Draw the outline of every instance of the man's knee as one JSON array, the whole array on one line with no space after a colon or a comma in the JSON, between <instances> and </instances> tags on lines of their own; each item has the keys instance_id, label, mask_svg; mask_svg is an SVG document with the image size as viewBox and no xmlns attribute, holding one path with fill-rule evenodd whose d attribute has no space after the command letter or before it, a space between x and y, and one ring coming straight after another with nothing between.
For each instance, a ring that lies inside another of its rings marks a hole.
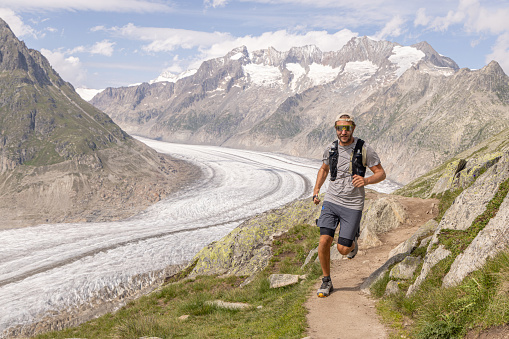
<instances>
[{"instance_id":1,"label":"man's knee","mask_svg":"<svg viewBox=\"0 0 509 339\"><path fill-rule=\"evenodd\" d=\"M319 247L322 248L330 248L330 247L332 244L333 239L331 236L325 235L321 235L319 241Z\"/></svg>"},{"instance_id":2,"label":"man's knee","mask_svg":"<svg viewBox=\"0 0 509 339\"><path fill-rule=\"evenodd\" d=\"M354 248L350 247L347 247L343 245L339 244L337 244L337 248L340 254L345 255L349 254L352 250Z\"/></svg>"}]
</instances>

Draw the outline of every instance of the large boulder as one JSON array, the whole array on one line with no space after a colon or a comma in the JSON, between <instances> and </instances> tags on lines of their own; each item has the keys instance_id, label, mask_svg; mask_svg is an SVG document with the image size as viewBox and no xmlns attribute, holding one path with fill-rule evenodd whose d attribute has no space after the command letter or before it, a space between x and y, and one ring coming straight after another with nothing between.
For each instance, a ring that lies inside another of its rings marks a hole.
<instances>
[{"instance_id":1,"label":"large boulder","mask_svg":"<svg viewBox=\"0 0 509 339\"><path fill-rule=\"evenodd\" d=\"M381 242L378 237L379 234L382 234L398 227L404 223L407 217L407 214L402 204L394 197L386 196L377 199L370 200L366 202L361 223L361 232L360 239L364 248L379 246Z\"/></svg>"},{"instance_id":2,"label":"large boulder","mask_svg":"<svg viewBox=\"0 0 509 339\"><path fill-rule=\"evenodd\" d=\"M460 171L458 176L455 179L451 187L458 188L466 188L476 180L482 173L484 171L491 167L499 161L503 153L499 152L495 152L493 153L489 153L473 159L467 161L464 169Z\"/></svg>"}]
</instances>

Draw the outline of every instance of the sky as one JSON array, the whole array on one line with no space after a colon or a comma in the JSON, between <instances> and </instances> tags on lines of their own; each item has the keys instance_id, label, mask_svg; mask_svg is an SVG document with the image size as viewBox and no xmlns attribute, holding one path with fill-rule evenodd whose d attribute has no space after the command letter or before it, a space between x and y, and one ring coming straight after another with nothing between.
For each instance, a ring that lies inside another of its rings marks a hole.
<instances>
[{"instance_id":1,"label":"sky","mask_svg":"<svg viewBox=\"0 0 509 339\"><path fill-rule=\"evenodd\" d=\"M356 0L93 0L0 0L0 18L6 21L18 38L30 48L41 51L61 77L77 88L103 89L109 87L119 87L153 80L165 70L177 74L190 69L196 69L205 60L225 55L234 48L245 45L250 52L272 46L281 52L294 47L314 44L323 51L339 50L353 37L367 36L374 39L391 41L406 46L426 40L438 53L451 58L462 68L479 69L495 59L509 75L509 0Z\"/></svg>"}]
</instances>

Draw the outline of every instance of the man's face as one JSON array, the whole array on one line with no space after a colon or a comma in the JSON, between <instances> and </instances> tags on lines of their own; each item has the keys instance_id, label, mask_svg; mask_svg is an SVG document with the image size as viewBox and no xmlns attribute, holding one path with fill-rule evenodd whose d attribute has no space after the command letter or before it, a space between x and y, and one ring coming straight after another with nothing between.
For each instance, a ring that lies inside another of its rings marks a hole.
<instances>
[{"instance_id":1,"label":"man's face","mask_svg":"<svg viewBox=\"0 0 509 339\"><path fill-rule=\"evenodd\" d=\"M341 121L336 121L336 132L341 145L347 145L353 142L353 134L355 127L352 123L353 122Z\"/></svg>"}]
</instances>

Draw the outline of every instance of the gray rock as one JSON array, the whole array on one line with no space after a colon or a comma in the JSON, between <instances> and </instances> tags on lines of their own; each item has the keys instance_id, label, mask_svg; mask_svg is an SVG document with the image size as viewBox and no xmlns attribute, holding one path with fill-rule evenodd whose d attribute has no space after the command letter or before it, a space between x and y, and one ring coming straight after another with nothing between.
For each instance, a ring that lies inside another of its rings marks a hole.
<instances>
[{"instance_id":1,"label":"gray rock","mask_svg":"<svg viewBox=\"0 0 509 339\"><path fill-rule=\"evenodd\" d=\"M433 236L428 236L430 237L427 237L423 239L422 240L419 245L418 248L423 247L427 247L430 242Z\"/></svg>"},{"instance_id":2,"label":"gray rock","mask_svg":"<svg viewBox=\"0 0 509 339\"><path fill-rule=\"evenodd\" d=\"M466 250L456 258L449 271L443 281L443 286L448 287L457 285L470 273L481 268L486 262L487 258L492 258L509 246L509 196L506 196L499 209L497 214L475 238Z\"/></svg>"},{"instance_id":3,"label":"gray rock","mask_svg":"<svg viewBox=\"0 0 509 339\"><path fill-rule=\"evenodd\" d=\"M393 280L390 280L387 285L386 288L384 295L389 296L387 295L392 295L396 294L400 291L398 282Z\"/></svg>"},{"instance_id":4,"label":"gray rock","mask_svg":"<svg viewBox=\"0 0 509 339\"><path fill-rule=\"evenodd\" d=\"M269 276L270 288L277 288L291 285L296 284L299 282L299 275L285 274L273 274Z\"/></svg>"},{"instance_id":5,"label":"gray rock","mask_svg":"<svg viewBox=\"0 0 509 339\"><path fill-rule=\"evenodd\" d=\"M219 300L216 300L212 301L206 301L205 304L212 305L221 308L238 310L252 307L252 305L246 303L232 302L226 302Z\"/></svg>"},{"instance_id":6,"label":"gray rock","mask_svg":"<svg viewBox=\"0 0 509 339\"><path fill-rule=\"evenodd\" d=\"M332 261L339 260L343 259L343 255L338 251L336 245L335 245L331 247L330 254L330 260Z\"/></svg>"},{"instance_id":7,"label":"gray rock","mask_svg":"<svg viewBox=\"0 0 509 339\"><path fill-rule=\"evenodd\" d=\"M465 168L460 171L452 184L452 188L466 188L476 180L479 176L482 170L485 170L491 167L499 161L503 153L499 152L493 152L475 158L467 161Z\"/></svg>"},{"instance_id":8,"label":"gray rock","mask_svg":"<svg viewBox=\"0 0 509 339\"><path fill-rule=\"evenodd\" d=\"M451 188L455 178L460 171L464 168L467 163L465 159L459 159L448 164L441 177L437 181L431 192L432 194L435 193L439 194Z\"/></svg>"},{"instance_id":9,"label":"gray rock","mask_svg":"<svg viewBox=\"0 0 509 339\"><path fill-rule=\"evenodd\" d=\"M470 187L466 189L456 198L454 202L444 215L434 235L430 245L438 242L437 236L443 228L458 230L465 230L470 227L476 217L485 211L487 205L494 196L498 189L498 186L509 177L509 155L505 154L498 162L490 168L473 183Z\"/></svg>"},{"instance_id":10,"label":"gray rock","mask_svg":"<svg viewBox=\"0 0 509 339\"><path fill-rule=\"evenodd\" d=\"M382 197L365 205L361 222L361 234L359 239L362 241L363 247L368 248L378 246L382 243L378 238L378 235L398 227L406 221L407 214L401 203L393 197Z\"/></svg>"},{"instance_id":11,"label":"gray rock","mask_svg":"<svg viewBox=\"0 0 509 339\"><path fill-rule=\"evenodd\" d=\"M407 257L407 253L401 253L394 256L389 259L380 267L374 272L362 283L360 288L361 292L367 294L371 294L370 289L373 284L383 277L388 270L391 265L398 263L405 259Z\"/></svg>"},{"instance_id":12,"label":"gray rock","mask_svg":"<svg viewBox=\"0 0 509 339\"><path fill-rule=\"evenodd\" d=\"M389 252L389 258L397 254L402 253L410 253L416 248L418 244L419 238L427 234L429 234L436 230L437 226L438 226L438 222L434 220L429 220L420 227L410 238L403 242L395 248Z\"/></svg>"},{"instance_id":13,"label":"gray rock","mask_svg":"<svg viewBox=\"0 0 509 339\"><path fill-rule=\"evenodd\" d=\"M305 260L305 261L301 267L302 270L312 259L315 254L317 255L318 253L318 247L315 247L317 248L311 250L308 254L308 255ZM318 259L318 256L316 256L315 261L317 257Z\"/></svg>"},{"instance_id":14,"label":"gray rock","mask_svg":"<svg viewBox=\"0 0 509 339\"><path fill-rule=\"evenodd\" d=\"M436 250L430 253L427 253L424 259L424 263L419 276L414 283L414 284L410 286L406 294L407 297L411 295L415 291L416 291L425 279L429 273L432 268L440 261L444 259L452 253L449 250L445 249L443 245L440 245Z\"/></svg>"},{"instance_id":15,"label":"gray rock","mask_svg":"<svg viewBox=\"0 0 509 339\"><path fill-rule=\"evenodd\" d=\"M390 278L395 279L411 279L415 271L419 265L422 261L423 258L417 257L407 256L403 261L398 264L394 266L390 272Z\"/></svg>"}]
</instances>

